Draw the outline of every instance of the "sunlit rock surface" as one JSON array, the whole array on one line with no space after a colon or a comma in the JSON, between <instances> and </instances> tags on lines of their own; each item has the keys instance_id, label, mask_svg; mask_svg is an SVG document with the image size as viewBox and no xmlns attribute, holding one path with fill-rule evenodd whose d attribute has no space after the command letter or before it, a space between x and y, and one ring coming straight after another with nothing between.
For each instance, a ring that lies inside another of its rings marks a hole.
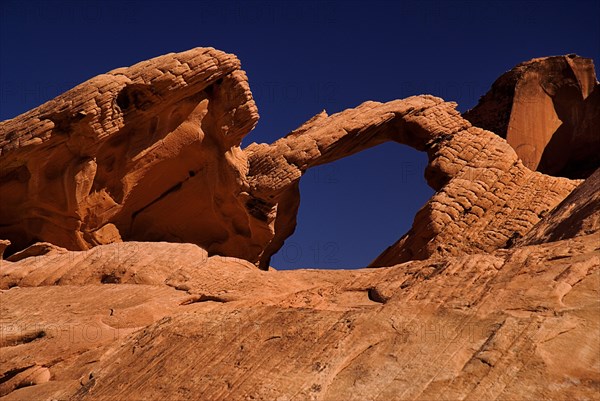
<instances>
[{"instance_id":1,"label":"sunlit rock surface","mask_svg":"<svg viewBox=\"0 0 600 401\"><path fill-rule=\"evenodd\" d=\"M596 78L593 60L575 55L538 58L520 64L497 79L488 93L483 96L476 107L464 114L474 125L493 131L507 140L528 168L548 174L574 178L585 178L600 166L600 135L597 130L600 125L600 86Z\"/></svg>"},{"instance_id":2,"label":"sunlit rock surface","mask_svg":"<svg viewBox=\"0 0 600 401\"><path fill-rule=\"evenodd\" d=\"M34 110L0 124L0 336L0 400L334 400L592 400L600 393L600 169L584 180L555 177L534 171L508 136L472 125L455 110L456 105L426 94L386 103L369 102L333 115L323 112L273 144L252 144L241 150L241 139L255 126L258 116L246 78L236 57L213 49L198 49L166 55L96 77ZM371 263L376 269L275 271L268 262L294 230L299 202L299 180L309 168L336 160L387 141L397 141L428 153L429 163L424 173L429 185L437 191L416 215L412 229ZM590 72L591 61L570 57L533 60L534 83L542 80L551 63L574 63L580 77ZM584 171L586 156L573 146L561 171ZM546 108L531 109L532 121L545 121ZM597 103L586 101L584 115L598 115ZM578 80L578 91L588 91L588 100L598 93ZM587 116L583 127L598 128ZM527 79L519 76L517 92Z\"/></svg>"}]
</instances>

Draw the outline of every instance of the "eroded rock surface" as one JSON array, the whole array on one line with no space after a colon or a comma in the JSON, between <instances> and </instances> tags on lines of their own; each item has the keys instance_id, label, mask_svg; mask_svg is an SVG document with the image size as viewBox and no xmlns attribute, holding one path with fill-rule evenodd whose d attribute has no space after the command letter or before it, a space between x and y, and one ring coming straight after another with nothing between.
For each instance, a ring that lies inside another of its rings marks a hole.
<instances>
[{"instance_id":1,"label":"eroded rock surface","mask_svg":"<svg viewBox=\"0 0 600 401\"><path fill-rule=\"evenodd\" d=\"M165 55L95 77L47 103L16 118L0 123L0 238L11 239L13 252L41 240L74 250L127 239L163 240L201 244L210 252L255 259L262 248L261 236L252 232L252 220L245 211L243 182L247 163L239 147L242 138L257 123L258 115L245 76L236 57L210 48L200 48L181 53Z\"/></svg>"},{"instance_id":2,"label":"eroded rock surface","mask_svg":"<svg viewBox=\"0 0 600 401\"><path fill-rule=\"evenodd\" d=\"M497 399L594 399L600 390L600 260L596 234L485 254L414 261L386 268L339 271L309 270L264 272L244 260L212 256L192 244L128 243L99 246L89 251L60 253L2 263L0 285L0 375L2 400L138 400L181 400L199 397L208 400L243 400L312 399L316 400Z\"/></svg>"},{"instance_id":3,"label":"eroded rock surface","mask_svg":"<svg viewBox=\"0 0 600 401\"><path fill-rule=\"evenodd\" d=\"M524 235L544 214L562 201L579 182L541 175L526 168L508 143L493 133L473 126L455 110L456 105L427 95L383 103L369 102L330 116L323 112L274 144L253 144L241 151L240 139L252 129L258 117L245 75L236 57L213 49L198 49L166 55L93 78L54 100L0 125L0 197L0 238L11 240L10 254L43 240L72 251L125 240L187 242L199 245L210 253L242 258L267 269L270 258L293 232L299 201L298 183L303 173L312 166L327 163L387 141L397 141L428 153L430 161L425 173L428 183L439 192L419 211L411 231L374 261L376 267L437 255L455 255L493 251Z\"/></svg>"},{"instance_id":4,"label":"eroded rock surface","mask_svg":"<svg viewBox=\"0 0 600 401\"><path fill-rule=\"evenodd\" d=\"M600 168L595 173L590 176L554 209L543 218L537 225L533 227L519 243L528 245L545 243L578 236L596 233L598 236L599 248L600 246Z\"/></svg>"},{"instance_id":5,"label":"eroded rock surface","mask_svg":"<svg viewBox=\"0 0 600 401\"><path fill-rule=\"evenodd\" d=\"M293 230L298 206L297 196L299 179L308 168L344 157L386 141L396 141L427 152L429 161L425 174L430 186L438 191L417 214L411 230L372 262L372 266L388 266L414 259L425 259L433 255L444 256L486 252L511 245L513 240L522 236L547 212L552 209L581 182L543 175L526 168L506 141L491 132L472 126L455 109L456 105L431 96L418 96L386 103L368 102L358 107L331 116L321 113L295 131L272 144L252 144L245 149L250 163L248 178L251 192L270 213L269 218L275 218L275 237L266 251L262 263L268 263L269 253L274 253Z\"/></svg>"},{"instance_id":6,"label":"eroded rock surface","mask_svg":"<svg viewBox=\"0 0 600 401\"><path fill-rule=\"evenodd\" d=\"M527 168L507 141L492 132L473 126L454 109L456 105L431 96L418 96L386 103L369 102L330 116L323 112L273 144L252 144L242 151L239 145L258 117L246 79L235 57L212 49L196 49L183 53L167 55L99 76L30 112L0 124L0 254L13 243L6 258L0 258L0 400L20 400L366 400L596 399L600 391L600 169L585 181L547 176ZM418 213L410 231L372 263L381 269L266 271L271 257L294 230L299 200L299 180L309 168L341 158L387 141L396 141L426 152L430 160L424 175L437 192ZM585 63L569 57L552 63L576 63L577 90L585 91Z\"/></svg>"},{"instance_id":7,"label":"eroded rock surface","mask_svg":"<svg viewBox=\"0 0 600 401\"><path fill-rule=\"evenodd\" d=\"M600 136L597 129L600 124L600 87L597 81L592 60L574 55L538 58L520 64L497 79L488 93L482 97L477 106L465 113L465 117L475 125L496 133L507 140L528 168L552 175L576 178L585 178L600 166Z\"/></svg>"}]
</instances>

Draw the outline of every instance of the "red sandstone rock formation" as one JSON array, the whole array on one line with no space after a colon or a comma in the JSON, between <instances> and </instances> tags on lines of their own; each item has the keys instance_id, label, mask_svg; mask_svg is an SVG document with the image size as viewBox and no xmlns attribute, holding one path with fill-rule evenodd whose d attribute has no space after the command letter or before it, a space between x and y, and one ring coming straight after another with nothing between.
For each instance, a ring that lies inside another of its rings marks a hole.
<instances>
[{"instance_id":1,"label":"red sandstone rock formation","mask_svg":"<svg viewBox=\"0 0 600 401\"><path fill-rule=\"evenodd\" d=\"M532 59L527 62L520 64L497 79L488 93L482 97L477 106L465 113L465 118L475 125L496 133L507 140L528 168L548 174L573 178L583 178L589 176L596 168L600 167L600 136L597 129L600 124L600 87L597 81L592 60L573 55Z\"/></svg>"},{"instance_id":2,"label":"red sandstone rock formation","mask_svg":"<svg viewBox=\"0 0 600 401\"><path fill-rule=\"evenodd\" d=\"M0 384L1 400L159 400L170 399L242 400L313 399L317 400L496 399L594 399L598 393L600 350L600 263L597 233L549 243L481 254L414 261L387 268L342 271L308 270L263 272L244 260L209 255L195 245L129 242L106 245L79 252L62 251L12 262L3 261L0 270Z\"/></svg>"},{"instance_id":3,"label":"red sandstone rock formation","mask_svg":"<svg viewBox=\"0 0 600 401\"><path fill-rule=\"evenodd\" d=\"M264 240L259 232L252 231L253 219L246 214L243 182L247 162L239 147L242 137L255 126L258 116L245 76L236 57L208 48L166 55L95 77L36 109L0 124L0 222L0 237L10 239L15 251L37 241L47 241L69 249L86 249L92 246L130 239L158 240L199 243L212 253L229 254L252 260L259 254Z\"/></svg>"},{"instance_id":4,"label":"red sandstone rock formation","mask_svg":"<svg viewBox=\"0 0 600 401\"><path fill-rule=\"evenodd\" d=\"M541 175L525 168L507 142L492 133L473 126L454 109L456 105L427 95L384 103L370 102L328 117L324 112L274 144L253 144L242 151L239 147L242 137L250 131L259 118L245 77L235 57L212 49L196 49L182 53L163 56L93 78L54 100L0 125L0 194L3 200L0 210L0 237L12 241L12 253L40 240L73 250L124 240L145 240L195 243L214 254L243 258L267 270L271 256L293 231L299 202L298 183L303 173L312 166L330 162L387 141L397 141L428 153L430 162L425 173L429 183L438 193L421 209L410 232L372 263L378 267L431 256L486 252L505 246L513 237L524 235L544 214L564 199L579 182Z\"/></svg>"},{"instance_id":5,"label":"red sandstone rock formation","mask_svg":"<svg viewBox=\"0 0 600 401\"><path fill-rule=\"evenodd\" d=\"M210 48L160 57L92 79L51 102L0 125L0 255L13 242L5 259L0 258L0 400L268 400L595 399L600 391L600 169L584 181L552 177L526 168L506 140L463 119L452 104L428 95L384 103L370 102L330 116L323 112L274 144L253 144L241 151L239 143L258 118L247 83L236 58ZM344 157L388 140L403 143L428 153L427 181L437 192L417 214L412 229L373 262L381 269L260 271L294 229L299 200L298 183L306 169ZM564 168L580 172L579 154L571 153ZM597 115L596 103L587 101L585 115ZM533 77L546 83L542 68ZM593 130L593 118L581 125ZM130 239L172 242L137 242Z\"/></svg>"},{"instance_id":6,"label":"red sandstone rock formation","mask_svg":"<svg viewBox=\"0 0 600 401\"><path fill-rule=\"evenodd\" d=\"M537 225L533 227L519 243L530 245L556 241L567 238L598 233L600 230L600 168L583 183L579 186L555 208L542 219Z\"/></svg>"}]
</instances>

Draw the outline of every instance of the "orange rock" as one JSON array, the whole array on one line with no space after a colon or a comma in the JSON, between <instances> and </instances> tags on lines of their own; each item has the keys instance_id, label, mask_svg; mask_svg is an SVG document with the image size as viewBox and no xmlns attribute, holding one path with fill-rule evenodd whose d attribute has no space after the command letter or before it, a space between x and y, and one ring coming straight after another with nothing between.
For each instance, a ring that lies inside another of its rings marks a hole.
<instances>
[{"instance_id":1,"label":"orange rock","mask_svg":"<svg viewBox=\"0 0 600 401\"><path fill-rule=\"evenodd\" d=\"M255 125L258 116L243 72L236 57L211 49L196 49L168 55L104 74L17 118L0 123L0 239L0 253L13 241L12 255L0 260L0 397L4 400L157 400L196 399L217 400L596 399L600 374L600 259L598 254L600 169L585 181L547 176L527 168L507 141L492 132L471 125L455 109L456 105L428 95L385 103L369 102L330 116L323 112L273 144L253 144L241 151L240 140ZM381 269L274 271L267 262L293 231L299 202L299 181L308 168L341 158L386 141L396 141L426 152L430 160L424 175L437 192L417 214L411 230L372 263ZM547 101L534 109L544 126ZM598 112L593 103L585 103L592 114ZM583 119L589 130L594 119Z\"/></svg>"},{"instance_id":2,"label":"orange rock","mask_svg":"<svg viewBox=\"0 0 600 401\"><path fill-rule=\"evenodd\" d=\"M5 250L11 243L9 240L0 240L0 260L2 260L3 256L3 254Z\"/></svg>"},{"instance_id":3,"label":"orange rock","mask_svg":"<svg viewBox=\"0 0 600 401\"><path fill-rule=\"evenodd\" d=\"M600 136L594 128L600 124L600 90L596 77L592 60L573 55L534 59L520 64L497 79L488 93L482 97L477 106L465 113L464 117L475 125L494 132L507 140L528 168L548 174L576 178L588 177L596 168L600 167Z\"/></svg>"},{"instance_id":4,"label":"orange rock","mask_svg":"<svg viewBox=\"0 0 600 401\"><path fill-rule=\"evenodd\" d=\"M519 243L528 245L545 243L578 236L596 234L600 244L600 169L598 169L557 206L529 231Z\"/></svg>"},{"instance_id":5,"label":"orange rock","mask_svg":"<svg viewBox=\"0 0 600 401\"><path fill-rule=\"evenodd\" d=\"M239 148L242 137L255 126L258 116L245 76L236 57L210 48L200 48L181 53L165 55L95 77L47 103L16 118L0 123L0 222L0 238L11 239L13 253L37 241L46 241L71 250L84 249L125 239L165 240L200 244L213 253L229 254L253 260L262 246L260 235L253 233L253 223L245 208L244 179L247 162Z\"/></svg>"},{"instance_id":6,"label":"orange rock","mask_svg":"<svg viewBox=\"0 0 600 401\"><path fill-rule=\"evenodd\" d=\"M293 398L328 400L377 398L385 400L428 399L594 399L598 391L600 334L598 235L591 234L555 242L481 254L414 261L382 269L262 271L244 260L212 256L192 244L146 243L123 243L98 246L91 250L26 258L14 263L3 261L0 288L12 287L0 292L0 329L5 341L0 343L0 381L7 400L124 400L143 399L272 400ZM47 369L45 376L30 381L32 365Z\"/></svg>"},{"instance_id":7,"label":"orange rock","mask_svg":"<svg viewBox=\"0 0 600 401\"><path fill-rule=\"evenodd\" d=\"M417 215L411 231L374 261L372 266L383 266L438 255L453 255L494 251L526 233L545 213L562 201L579 182L545 176L525 168L507 142L492 133L473 126L455 110L456 104L426 95L385 103L369 102L330 116L323 112L273 144L252 144L241 151L241 139L255 126L258 116L248 84L236 57L210 48L166 55L98 76L34 110L0 124L0 197L0 237L12 241L11 254L41 240L73 251L125 240L187 242L199 245L210 253L241 258L268 269L269 261L294 230L299 201L298 181L310 167L331 162L387 141L397 141L428 153L430 161L425 173L429 184L438 191Z\"/></svg>"}]
</instances>

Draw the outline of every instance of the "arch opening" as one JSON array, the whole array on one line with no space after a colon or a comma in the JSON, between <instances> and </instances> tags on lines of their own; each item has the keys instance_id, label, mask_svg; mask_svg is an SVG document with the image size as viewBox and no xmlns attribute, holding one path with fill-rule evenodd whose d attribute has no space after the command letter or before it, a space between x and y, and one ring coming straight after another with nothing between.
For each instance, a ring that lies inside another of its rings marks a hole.
<instances>
[{"instance_id":1,"label":"arch opening","mask_svg":"<svg viewBox=\"0 0 600 401\"><path fill-rule=\"evenodd\" d=\"M271 258L270 265L279 270L306 268L331 269L353 269L365 267L391 244L410 229L416 213L435 192L427 184L423 173L428 162L426 153L396 142L387 142L333 162L310 168L300 180L300 203L295 231Z\"/></svg>"}]
</instances>

